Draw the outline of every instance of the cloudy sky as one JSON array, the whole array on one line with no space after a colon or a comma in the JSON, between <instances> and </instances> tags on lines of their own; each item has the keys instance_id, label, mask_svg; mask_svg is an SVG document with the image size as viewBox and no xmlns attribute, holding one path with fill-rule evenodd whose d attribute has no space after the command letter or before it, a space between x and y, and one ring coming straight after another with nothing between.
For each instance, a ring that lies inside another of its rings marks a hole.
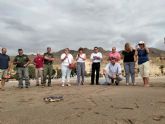
<instances>
[{"instance_id":1,"label":"cloudy sky","mask_svg":"<svg viewBox=\"0 0 165 124\"><path fill-rule=\"evenodd\" d=\"M133 47L140 40L144 40L149 47L155 47L160 49L165 50L164 38L165 36L165 0L0 0L0 47L7 47L10 54L16 54L18 48L23 48L26 53L29 53L39 51L44 52L47 46L52 46L53 51L57 51L63 48L68 47L72 49L76 49L80 47L80 46L85 47L92 48L96 46L104 47L106 49L111 49L112 46L115 46L119 49L123 49L124 43L128 41L132 43Z\"/></svg>"}]
</instances>

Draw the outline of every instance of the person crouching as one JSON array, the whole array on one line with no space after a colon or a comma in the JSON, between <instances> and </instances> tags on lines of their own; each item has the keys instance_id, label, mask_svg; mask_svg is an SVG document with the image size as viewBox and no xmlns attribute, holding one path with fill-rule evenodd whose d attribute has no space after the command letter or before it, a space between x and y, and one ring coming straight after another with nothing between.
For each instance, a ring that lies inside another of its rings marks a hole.
<instances>
[{"instance_id":1,"label":"person crouching","mask_svg":"<svg viewBox=\"0 0 165 124\"><path fill-rule=\"evenodd\" d=\"M115 83L117 85L119 85L119 83L122 79L121 67L119 63L116 62L115 58L111 58L111 60L106 66L103 70L103 73L105 77L106 81L105 83L108 85Z\"/></svg>"}]
</instances>

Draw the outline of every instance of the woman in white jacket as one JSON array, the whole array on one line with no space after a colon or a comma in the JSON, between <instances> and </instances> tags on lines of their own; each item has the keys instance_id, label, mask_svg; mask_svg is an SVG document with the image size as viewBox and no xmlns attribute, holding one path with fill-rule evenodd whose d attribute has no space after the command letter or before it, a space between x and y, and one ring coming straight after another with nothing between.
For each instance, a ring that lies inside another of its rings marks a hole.
<instances>
[{"instance_id":1,"label":"woman in white jacket","mask_svg":"<svg viewBox=\"0 0 165 124\"><path fill-rule=\"evenodd\" d=\"M65 82L67 81L66 85L69 86L71 86L70 82L70 78L71 70L69 67L69 64L73 63L73 56L68 52L70 52L69 48L65 48L67 49L64 49L64 53L62 53L61 58L62 63L61 63L62 77L62 86L65 86Z\"/></svg>"}]
</instances>

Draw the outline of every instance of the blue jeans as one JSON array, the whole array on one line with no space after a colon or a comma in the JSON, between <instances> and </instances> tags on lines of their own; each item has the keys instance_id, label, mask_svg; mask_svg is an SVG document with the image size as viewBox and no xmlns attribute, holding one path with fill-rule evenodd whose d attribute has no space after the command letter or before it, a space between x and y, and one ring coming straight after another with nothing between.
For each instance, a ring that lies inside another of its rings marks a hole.
<instances>
[{"instance_id":1,"label":"blue jeans","mask_svg":"<svg viewBox=\"0 0 165 124\"><path fill-rule=\"evenodd\" d=\"M129 83L130 75L131 75L132 84L133 83L135 83L135 69L134 71L135 66L135 62L124 62L124 66L126 77L126 83Z\"/></svg>"},{"instance_id":2,"label":"blue jeans","mask_svg":"<svg viewBox=\"0 0 165 124\"><path fill-rule=\"evenodd\" d=\"M83 83L84 83L85 69L85 63L83 62L84 63L80 62L77 62L77 82L78 84ZM80 83L80 77L82 77L82 81Z\"/></svg>"},{"instance_id":3,"label":"blue jeans","mask_svg":"<svg viewBox=\"0 0 165 124\"><path fill-rule=\"evenodd\" d=\"M70 79L71 69L68 68L68 65L61 65L62 75L62 82L64 85L66 78L68 83L69 81L70 83Z\"/></svg>"},{"instance_id":4,"label":"blue jeans","mask_svg":"<svg viewBox=\"0 0 165 124\"><path fill-rule=\"evenodd\" d=\"M26 86L30 86L29 78L29 74L27 66L26 68L20 67L18 67L17 70L18 75L19 79L19 84L18 85L19 87L23 87L23 79L25 79L25 84Z\"/></svg>"}]
</instances>

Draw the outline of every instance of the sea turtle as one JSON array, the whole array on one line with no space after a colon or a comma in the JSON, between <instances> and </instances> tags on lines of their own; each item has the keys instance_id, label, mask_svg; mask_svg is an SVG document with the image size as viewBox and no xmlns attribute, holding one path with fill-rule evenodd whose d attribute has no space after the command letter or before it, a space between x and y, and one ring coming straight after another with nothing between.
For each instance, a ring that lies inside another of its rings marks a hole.
<instances>
[{"instance_id":1,"label":"sea turtle","mask_svg":"<svg viewBox=\"0 0 165 124\"><path fill-rule=\"evenodd\" d=\"M63 100L63 96L59 95L55 95L51 96L45 97L42 99L46 102L57 102Z\"/></svg>"}]
</instances>

